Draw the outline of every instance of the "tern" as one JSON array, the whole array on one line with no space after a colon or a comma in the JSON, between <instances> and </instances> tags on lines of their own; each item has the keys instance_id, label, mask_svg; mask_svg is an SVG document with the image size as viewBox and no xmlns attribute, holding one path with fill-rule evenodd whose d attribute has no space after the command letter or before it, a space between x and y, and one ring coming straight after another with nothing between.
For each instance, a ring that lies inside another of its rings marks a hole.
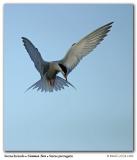
<instances>
[{"instance_id":1,"label":"tern","mask_svg":"<svg viewBox=\"0 0 137 160\"><path fill-rule=\"evenodd\" d=\"M37 70L40 74L41 77L40 80L35 83L28 88L27 91L32 88L35 89L40 90L41 92L45 91L46 92L50 92L57 91L63 89L66 85L67 87L71 86L75 88L67 79L68 74L76 67L82 58L90 53L104 38L110 30L111 27L113 22L109 22L111 23L106 24L92 32L87 35L79 41L76 43L72 44L72 45L66 54L63 59L57 61L53 61L49 62L44 60L41 55L37 48L36 48L28 38L22 37L23 45L24 43L25 48L27 51ZM60 72L63 76L65 78L62 78L56 75Z\"/></svg>"}]
</instances>

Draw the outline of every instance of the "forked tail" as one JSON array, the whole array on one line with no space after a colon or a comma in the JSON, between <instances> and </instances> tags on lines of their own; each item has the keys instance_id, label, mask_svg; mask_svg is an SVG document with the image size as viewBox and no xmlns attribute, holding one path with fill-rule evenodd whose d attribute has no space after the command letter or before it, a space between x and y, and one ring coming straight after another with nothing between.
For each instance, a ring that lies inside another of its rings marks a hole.
<instances>
[{"instance_id":1,"label":"forked tail","mask_svg":"<svg viewBox=\"0 0 137 160\"><path fill-rule=\"evenodd\" d=\"M57 75L53 86L50 85L47 79L43 78L42 78L38 81L29 87L26 91L28 91L30 89L36 89L41 91L41 92L45 91L46 92L53 92L54 90L57 91L63 89L64 89L65 86L68 87L70 86L74 88L75 89L76 89L71 83L58 76Z\"/></svg>"}]
</instances>

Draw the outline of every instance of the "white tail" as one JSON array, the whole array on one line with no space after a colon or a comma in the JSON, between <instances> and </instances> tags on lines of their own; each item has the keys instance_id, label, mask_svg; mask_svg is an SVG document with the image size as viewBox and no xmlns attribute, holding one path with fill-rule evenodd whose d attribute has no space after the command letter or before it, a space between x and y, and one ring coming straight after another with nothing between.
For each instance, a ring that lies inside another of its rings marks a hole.
<instances>
[{"instance_id":1,"label":"white tail","mask_svg":"<svg viewBox=\"0 0 137 160\"><path fill-rule=\"evenodd\" d=\"M65 86L69 87L70 86L76 89L71 83L58 76L57 75L54 83L54 86L49 85L49 83L47 79L43 78L42 78L38 81L29 87L26 91L28 91L30 89L36 89L41 91L41 92L45 91L46 92L53 92L54 90L57 91L63 89L64 89Z\"/></svg>"}]
</instances>

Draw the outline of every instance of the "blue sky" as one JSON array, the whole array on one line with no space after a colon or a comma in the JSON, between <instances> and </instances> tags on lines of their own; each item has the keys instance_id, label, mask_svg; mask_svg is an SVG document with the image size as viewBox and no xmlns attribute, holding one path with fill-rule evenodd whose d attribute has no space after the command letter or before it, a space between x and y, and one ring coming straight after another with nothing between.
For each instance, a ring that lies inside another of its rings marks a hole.
<instances>
[{"instance_id":1,"label":"blue sky","mask_svg":"<svg viewBox=\"0 0 137 160\"><path fill-rule=\"evenodd\" d=\"M106 4L101 5L93 4L83 5L78 4L73 5L57 4L52 5L48 4L32 4L28 5L22 4L6 4L4 7L4 150L9 151L129 151L133 150L133 5L124 4L126 5ZM21 38L23 36L29 38L39 50L43 58L47 60L56 60L62 58L73 43L78 41L84 36L99 27L111 21L114 21L111 31L101 44L89 55L82 60L75 70L69 75L68 80L78 89L68 88L59 92L49 93L42 93L34 90L24 93L26 89L40 78L39 74L35 68L22 43Z\"/></svg>"}]
</instances>

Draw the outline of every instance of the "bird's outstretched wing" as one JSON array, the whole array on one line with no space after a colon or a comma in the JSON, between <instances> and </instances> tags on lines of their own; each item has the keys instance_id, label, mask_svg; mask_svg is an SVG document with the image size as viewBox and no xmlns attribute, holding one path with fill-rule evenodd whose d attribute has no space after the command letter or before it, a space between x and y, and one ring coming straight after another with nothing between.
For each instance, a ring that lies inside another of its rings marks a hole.
<instances>
[{"instance_id":1,"label":"bird's outstretched wing","mask_svg":"<svg viewBox=\"0 0 137 160\"><path fill-rule=\"evenodd\" d=\"M30 40L24 37L22 37L23 42L26 49L32 61L33 61L36 68L41 75L43 74L44 67L46 63L42 58L41 55L38 50L32 43Z\"/></svg>"},{"instance_id":2,"label":"bird's outstretched wing","mask_svg":"<svg viewBox=\"0 0 137 160\"><path fill-rule=\"evenodd\" d=\"M109 32L113 22L112 22L110 23L109 23L97 29L91 33L86 36L77 43L74 43L69 50L65 56L60 62L61 63L65 66L67 67L68 73L66 74L68 74L75 68L82 58L88 54L103 40L106 35L107 37L107 33Z\"/></svg>"}]
</instances>

